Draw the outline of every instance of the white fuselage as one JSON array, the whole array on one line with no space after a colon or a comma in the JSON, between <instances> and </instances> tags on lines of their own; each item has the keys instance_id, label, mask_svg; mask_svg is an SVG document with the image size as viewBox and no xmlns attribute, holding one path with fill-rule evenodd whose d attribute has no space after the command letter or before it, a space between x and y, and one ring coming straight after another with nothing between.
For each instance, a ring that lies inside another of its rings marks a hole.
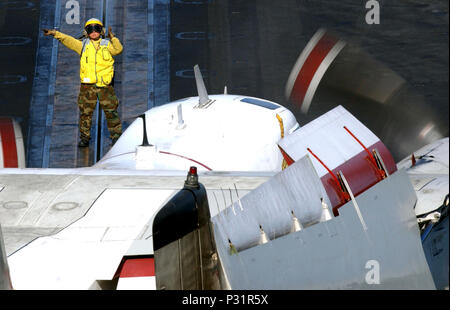
<instances>
[{"instance_id":1,"label":"white fuselage","mask_svg":"<svg viewBox=\"0 0 450 310\"><path fill-rule=\"evenodd\" d=\"M185 98L165 105L153 108L145 113L148 142L154 147L139 148L143 141L143 118L138 118L130 125L116 144L95 167L106 169L115 168L126 169L184 170L195 164L199 170L234 171L281 171L283 158L277 146L277 141L295 131L299 126L292 112L280 105L269 101L246 96L230 95L210 95L211 103L203 108L198 108L198 97Z\"/></svg>"}]
</instances>

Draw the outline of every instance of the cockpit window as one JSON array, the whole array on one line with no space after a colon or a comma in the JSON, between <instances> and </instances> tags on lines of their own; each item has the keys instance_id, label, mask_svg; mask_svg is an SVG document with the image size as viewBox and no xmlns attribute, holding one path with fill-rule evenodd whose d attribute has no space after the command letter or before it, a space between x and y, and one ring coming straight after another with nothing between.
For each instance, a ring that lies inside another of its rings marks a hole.
<instances>
[{"instance_id":1,"label":"cockpit window","mask_svg":"<svg viewBox=\"0 0 450 310\"><path fill-rule=\"evenodd\" d=\"M266 108L272 110L274 110L280 107L280 106L274 104L267 101L265 101L253 98L245 98L240 101L243 102L255 105Z\"/></svg>"}]
</instances>

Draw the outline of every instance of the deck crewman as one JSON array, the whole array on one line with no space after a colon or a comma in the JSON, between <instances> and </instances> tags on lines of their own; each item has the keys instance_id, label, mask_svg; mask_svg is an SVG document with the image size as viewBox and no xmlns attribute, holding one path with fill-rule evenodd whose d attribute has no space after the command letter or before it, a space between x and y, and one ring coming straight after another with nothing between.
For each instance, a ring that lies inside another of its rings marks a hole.
<instances>
[{"instance_id":1,"label":"deck crewman","mask_svg":"<svg viewBox=\"0 0 450 310\"><path fill-rule=\"evenodd\" d=\"M108 36L109 40L105 38L105 29L102 22L94 17L85 22L82 40L75 39L71 36L52 29L43 29L45 36L52 36L60 41L64 45L80 55L80 78L81 82L78 100L78 104L80 112L80 118L79 122L80 138L79 147L89 147L90 131L92 123L92 116L96 106L97 99L106 116L108 128L113 145L122 133L122 126L117 109L119 103L112 84L114 73L114 60L113 56L119 55L122 51L123 47L119 40L112 32L110 26L108 29Z\"/></svg>"}]
</instances>

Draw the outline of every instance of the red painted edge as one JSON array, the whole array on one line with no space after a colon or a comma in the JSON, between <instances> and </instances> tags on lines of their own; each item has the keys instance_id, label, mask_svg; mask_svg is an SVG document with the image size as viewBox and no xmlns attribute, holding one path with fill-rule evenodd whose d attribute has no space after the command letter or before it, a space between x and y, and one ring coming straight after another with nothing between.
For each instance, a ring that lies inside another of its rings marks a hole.
<instances>
[{"instance_id":1,"label":"red painted edge","mask_svg":"<svg viewBox=\"0 0 450 310\"><path fill-rule=\"evenodd\" d=\"M336 175L340 170L345 177L355 197L362 193L374 185L381 181L378 169L373 165L372 160L367 154L365 150L363 150L349 160L332 170ZM340 195L341 189L337 188L336 184L330 175L328 174L320 177L332 205L334 216L339 215L338 210L345 202L342 201ZM389 174L391 174L398 170L393 158L386 146L380 141L368 147L368 149L377 149L387 169Z\"/></svg>"},{"instance_id":2,"label":"red painted edge","mask_svg":"<svg viewBox=\"0 0 450 310\"><path fill-rule=\"evenodd\" d=\"M172 153L165 151L160 151L160 153L164 154L171 155L183 158L198 164L202 166L206 169L210 171L212 171L212 169L205 165L193 159L186 157L182 155Z\"/></svg>"},{"instance_id":3,"label":"red painted edge","mask_svg":"<svg viewBox=\"0 0 450 310\"><path fill-rule=\"evenodd\" d=\"M309 55L298 74L291 92L290 96L290 100L301 106L303 102L305 96L310 84L317 70L322 62L328 54L333 47L338 41L337 39L326 33L325 33L312 50Z\"/></svg>"},{"instance_id":4,"label":"red painted edge","mask_svg":"<svg viewBox=\"0 0 450 310\"><path fill-rule=\"evenodd\" d=\"M366 150L363 150L339 166L331 170L332 173L328 173L321 177L321 181L331 202L334 215L339 216L338 209L347 202L342 199L342 190L334 178L333 174L337 175L341 170L349 185L351 190L355 197L368 189L380 181L380 175L378 169L373 165L372 160L374 159L368 157ZM397 167L391 154L384 144L380 140L374 144L368 147L368 149L377 149L387 169L389 174L391 174L397 171ZM291 158L280 146L280 148L284 157Z\"/></svg>"},{"instance_id":5,"label":"red painted edge","mask_svg":"<svg viewBox=\"0 0 450 310\"><path fill-rule=\"evenodd\" d=\"M11 119L2 117L0 120L0 132L2 144L4 168L18 168L18 158L16 142L15 135L14 127L13 123Z\"/></svg>"},{"instance_id":6,"label":"red painted edge","mask_svg":"<svg viewBox=\"0 0 450 310\"><path fill-rule=\"evenodd\" d=\"M135 277L148 277L155 276L155 271L154 258L126 258L124 262L122 263L118 273L120 278Z\"/></svg>"},{"instance_id":7,"label":"red painted edge","mask_svg":"<svg viewBox=\"0 0 450 310\"><path fill-rule=\"evenodd\" d=\"M288 166L294 163L295 161L286 153L282 147L277 144L278 148L279 148L282 155L288 165Z\"/></svg>"}]
</instances>

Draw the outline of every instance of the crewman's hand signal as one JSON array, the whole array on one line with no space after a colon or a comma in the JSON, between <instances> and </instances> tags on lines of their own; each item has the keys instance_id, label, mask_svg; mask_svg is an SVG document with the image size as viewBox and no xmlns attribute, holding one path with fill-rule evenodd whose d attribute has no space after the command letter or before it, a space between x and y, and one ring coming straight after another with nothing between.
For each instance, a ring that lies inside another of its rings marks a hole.
<instances>
[{"instance_id":1,"label":"crewman's hand signal","mask_svg":"<svg viewBox=\"0 0 450 310\"><path fill-rule=\"evenodd\" d=\"M49 36L49 35L54 36L56 34L56 30L52 29L43 29L44 35Z\"/></svg>"},{"instance_id":2,"label":"crewman's hand signal","mask_svg":"<svg viewBox=\"0 0 450 310\"><path fill-rule=\"evenodd\" d=\"M108 35L109 39L111 39L115 37L115 35L112 31L112 28L110 27L108 27Z\"/></svg>"}]
</instances>

